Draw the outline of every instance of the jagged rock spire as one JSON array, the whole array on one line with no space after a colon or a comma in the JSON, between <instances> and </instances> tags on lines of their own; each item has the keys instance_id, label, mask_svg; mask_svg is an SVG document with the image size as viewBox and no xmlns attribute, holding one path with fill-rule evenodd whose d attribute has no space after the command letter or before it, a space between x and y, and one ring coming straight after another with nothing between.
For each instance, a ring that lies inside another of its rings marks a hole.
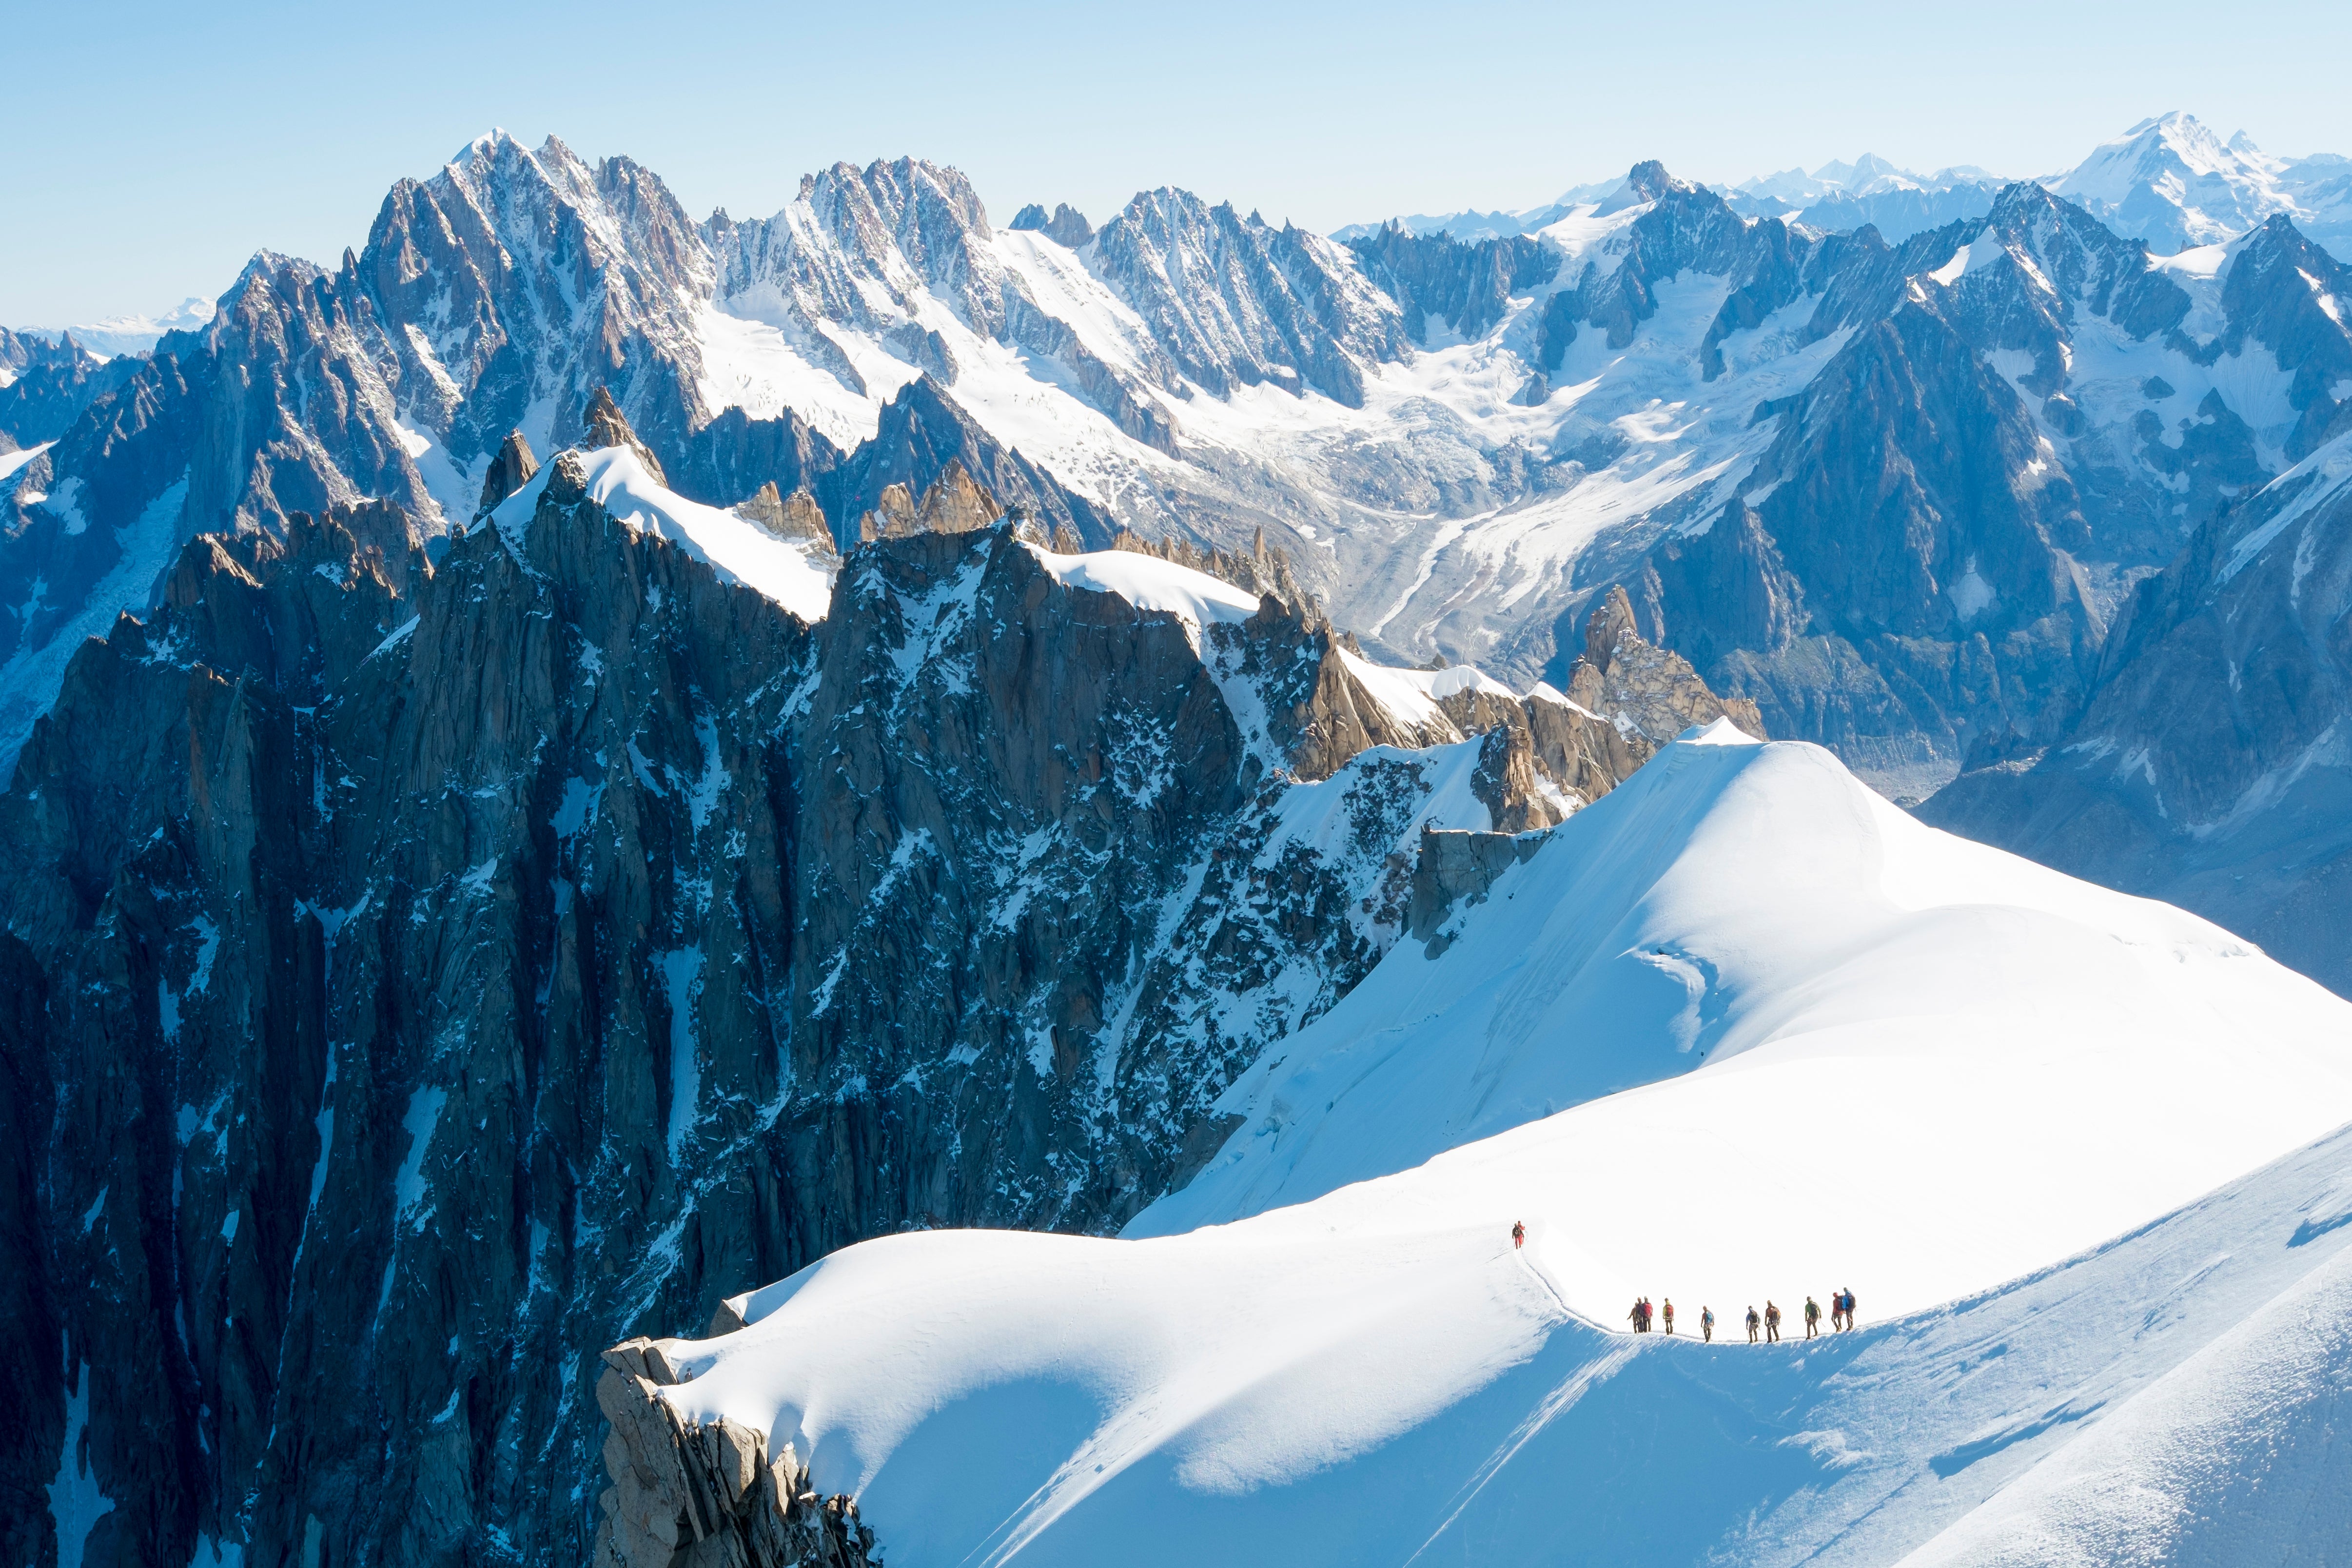
<instances>
[{"instance_id":1,"label":"jagged rock spire","mask_svg":"<svg viewBox=\"0 0 2352 1568\"><path fill-rule=\"evenodd\" d=\"M859 522L860 542L924 533L959 533L984 528L1004 514L1005 509L989 490L973 479L960 459L950 458L918 502L905 482L895 482L884 488L876 509L866 513Z\"/></svg>"},{"instance_id":2,"label":"jagged rock spire","mask_svg":"<svg viewBox=\"0 0 2352 1568\"><path fill-rule=\"evenodd\" d=\"M667 474L651 450L638 437L605 387L599 386L592 395L583 417L586 430L581 446L589 450L625 446L635 453L655 480L667 486Z\"/></svg>"},{"instance_id":3,"label":"jagged rock spire","mask_svg":"<svg viewBox=\"0 0 2352 1568\"><path fill-rule=\"evenodd\" d=\"M763 484L751 498L736 505L733 510L780 538L804 540L814 544L819 556L835 557L838 552L824 511L806 487L796 489L789 498L782 495L773 480Z\"/></svg>"},{"instance_id":4,"label":"jagged rock spire","mask_svg":"<svg viewBox=\"0 0 2352 1568\"><path fill-rule=\"evenodd\" d=\"M1642 637L1631 602L1622 585L1613 587L1587 620L1585 649L1570 671L1568 696L1592 712L1612 715L1622 729L1628 723L1654 747L1666 742L1688 727L1727 716L1744 731L1762 740L1767 736L1755 701L1745 697L1718 698L1684 657Z\"/></svg>"},{"instance_id":5,"label":"jagged rock spire","mask_svg":"<svg viewBox=\"0 0 2352 1568\"><path fill-rule=\"evenodd\" d=\"M522 488L536 475L539 464L528 442L519 428L507 436L487 471L477 516L486 514Z\"/></svg>"}]
</instances>

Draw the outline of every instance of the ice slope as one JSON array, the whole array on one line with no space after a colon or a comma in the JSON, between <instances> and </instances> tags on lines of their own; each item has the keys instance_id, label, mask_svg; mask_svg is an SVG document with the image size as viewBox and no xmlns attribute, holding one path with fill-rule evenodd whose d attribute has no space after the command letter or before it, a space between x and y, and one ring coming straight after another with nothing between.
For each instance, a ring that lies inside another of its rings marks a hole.
<instances>
[{"instance_id":1,"label":"ice slope","mask_svg":"<svg viewBox=\"0 0 2352 1568\"><path fill-rule=\"evenodd\" d=\"M2064 1539L2088 1562L2126 1539L2161 1561L2285 1430L2317 1433L2340 1415L2352 1210L2352 1008L2188 915L2093 889L1911 823L1813 747L1680 743L1567 826L1458 921L1438 957L1409 939L1324 1020L1277 1047L1232 1099L1251 1116L1208 1173L1116 1239L950 1231L865 1243L741 1300L750 1328L687 1349L672 1401L691 1419L725 1414L795 1443L824 1489L855 1491L897 1564L1194 1563L1232 1552L1301 1563L1595 1560L1620 1563L2042 1561L2016 1542ZM1614 1330L1634 1290L1736 1314L1852 1284L1872 1327L1815 1348L1704 1347ZM2281 1471L2264 1543L2291 1539L2345 1466L2328 1451ZM2139 1501L2084 1500L2119 1477Z\"/></svg>"},{"instance_id":2,"label":"ice slope","mask_svg":"<svg viewBox=\"0 0 2352 1568\"><path fill-rule=\"evenodd\" d=\"M833 573L802 542L782 538L736 514L688 500L656 482L632 451L616 447L575 453L587 473L587 494L627 528L654 531L714 567L722 580L742 584L811 624L823 620L828 610ZM510 538L519 538L536 509L554 468L551 460L527 484L496 508L489 520Z\"/></svg>"}]
</instances>

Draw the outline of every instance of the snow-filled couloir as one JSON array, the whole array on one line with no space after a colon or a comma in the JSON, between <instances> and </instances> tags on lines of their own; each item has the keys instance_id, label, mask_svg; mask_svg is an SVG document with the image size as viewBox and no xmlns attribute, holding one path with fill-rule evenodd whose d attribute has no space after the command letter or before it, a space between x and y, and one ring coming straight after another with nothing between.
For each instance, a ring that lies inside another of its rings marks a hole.
<instances>
[{"instance_id":1,"label":"snow-filled couloir","mask_svg":"<svg viewBox=\"0 0 2352 1568\"><path fill-rule=\"evenodd\" d=\"M793 1444L823 1489L854 1492L898 1564L1197 1561L1223 1541L1291 1561L1533 1560L1842 1562L2013 1560L2019 1541L2168 1550L2195 1536L2197 1502L2239 1483L2218 1456L2337 1400L2308 1328L2347 1297L2339 1127L2352 1118L2352 1008L2216 928L2167 906L2112 894L1923 826L1873 795L1818 747L1750 743L1723 724L1692 733L1561 828L1426 941L1406 939L1327 1016L1272 1048L1221 1102L1236 1125L1219 1156L1115 1239L957 1230L858 1245L733 1303L749 1326L667 1352L681 1382L660 1394L688 1422L727 1417ZM1774 1300L1797 1340L1802 1302L1851 1286L1868 1327L1824 1344L1749 1348L1736 1323ZM1622 1318L1635 1293L1680 1303L1684 1337L1632 1337ZM2170 1503L2118 1510L2081 1500L2121 1479ZM2288 1510L2237 1540L2293 1541L2315 1518ZM2317 1461L2286 1479L2289 1502L2326 1479ZM1704 1306L1718 1319L1715 1346L1687 1342Z\"/></svg>"}]
</instances>

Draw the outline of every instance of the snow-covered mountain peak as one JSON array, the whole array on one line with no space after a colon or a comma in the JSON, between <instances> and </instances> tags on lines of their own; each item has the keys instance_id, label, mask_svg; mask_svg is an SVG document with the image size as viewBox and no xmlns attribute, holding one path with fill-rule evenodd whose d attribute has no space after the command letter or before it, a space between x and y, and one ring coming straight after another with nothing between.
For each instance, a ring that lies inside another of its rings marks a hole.
<instances>
[{"instance_id":1,"label":"snow-covered mountain peak","mask_svg":"<svg viewBox=\"0 0 2352 1568\"><path fill-rule=\"evenodd\" d=\"M215 310L215 300L202 296L189 296L161 315L131 314L109 317L64 329L87 350L103 359L151 352L164 335L173 331L199 330L213 319Z\"/></svg>"},{"instance_id":2,"label":"snow-covered mountain peak","mask_svg":"<svg viewBox=\"0 0 2352 1568\"><path fill-rule=\"evenodd\" d=\"M2167 251L2215 242L2249 229L2274 212L2298 210L2267 162L2251 150L2236 151L2188 112L2173 111L2138 122L2122 136L2098 147L2076 168L2045 182L2048 187Z\"/></svg>"}]
</instances>

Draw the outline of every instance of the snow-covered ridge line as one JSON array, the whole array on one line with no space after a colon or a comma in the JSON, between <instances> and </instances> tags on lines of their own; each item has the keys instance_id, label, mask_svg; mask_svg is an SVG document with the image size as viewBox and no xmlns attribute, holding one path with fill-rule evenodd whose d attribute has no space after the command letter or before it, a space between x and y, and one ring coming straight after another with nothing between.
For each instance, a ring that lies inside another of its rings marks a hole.
<instances>
[{"instance_id":1,"label":"snow-covered ridge line","mask_svg":"<svg viewBox=\"0 0 2352 1568\"><path fill-rule=\"evenodd\" d=\"M585 495L631 531L656 533L712 567L721 580L748 586L811 625L826 618L835 568L806 542L780 537L737 513L686 500L654 479L635 453L622 446L587 450L571 448L553 457L533 478L474 526L494 526L511 540L520 540L562 461L576 462L585 476Z\"/></svg>"}]
</instances>

